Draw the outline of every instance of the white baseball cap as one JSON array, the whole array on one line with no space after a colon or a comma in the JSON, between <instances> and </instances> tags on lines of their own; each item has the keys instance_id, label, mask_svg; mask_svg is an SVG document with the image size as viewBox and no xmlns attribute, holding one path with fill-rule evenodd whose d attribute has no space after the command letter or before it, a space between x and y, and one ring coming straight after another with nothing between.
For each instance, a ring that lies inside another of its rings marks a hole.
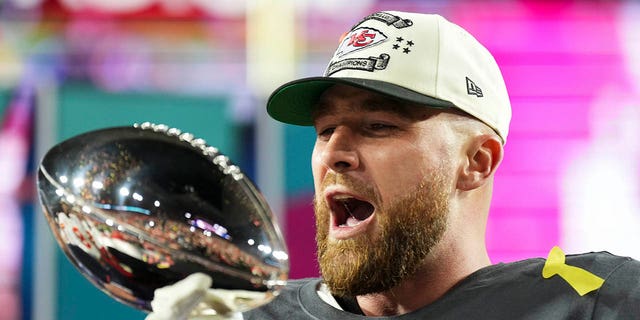
<instances>
[{"instance_id":1,"label":"white baseball cap","mask_svg":"<svg viewBox=\"0 0 640 320\"><path fill-rule=\"evenodd\" d=\"M495 60L488 50L464 29L439 15L386 11L369 15L351 29L341 41L326 70L324 76L299 79L282 85L271 94L267 103L267 111L272 118L282 122L298 125L313 125L311 111L322 92L334 84L341 83L367 89L401 99L436 108L458 108L473 116L495 130L505 143L508 134L511 115L511 107L503 77Z\"/></svg>"}]
</instances>

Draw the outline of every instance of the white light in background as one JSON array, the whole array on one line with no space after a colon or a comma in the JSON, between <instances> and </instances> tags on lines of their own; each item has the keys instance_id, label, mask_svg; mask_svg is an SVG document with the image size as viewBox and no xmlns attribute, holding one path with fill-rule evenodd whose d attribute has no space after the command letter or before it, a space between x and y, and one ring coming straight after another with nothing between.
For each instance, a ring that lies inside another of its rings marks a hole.
<instances>
[{"instance_id":1,"label":"white light in background","mask_svg":"<svg viewBox=\"0 0 640 320\"><path fill-rule=\"evenodd\" d=\"M66 201L70 204L74 204L76 200L74 195L69 195L67 196L66 197Z\"/></svg>"},{"instance_id":2,"label":"white light in background","mask_svg":"<svg viewBox=\"0 0 640 320\"><path fill-rule=\"evenodd\" d=\"M624 93L618 93L611 96L606 94L591 108L600 109L599 116L593 118L592 131L596 133L593 139L586 144L582 150L576 153L573 159L564 170L561 183L561 224L561 245L565 251L573 253L596 251L606 251L623 256L629 256L640 259L640 191L640 105L626 104L619 99ZM611 101L617 101L619 108L611 108Z\"/></svg>"},{"instance_id":3,"label":"white light in background","mask_svg":"<svg viewBox=\"0 0 640 320\"><path fill-rule=\"evenodd\" d=\"M263 252L267 254L270 254L272 252L272 248L271 247L266 245L261 244L259 245L258 246L258 250Z\"/></svg>"},{"instance_id":4,"label":"white light in background","mask_svg":"<svg viewBox=\"0 0 640 320\"><path fill-rule=\"evenodd\" d=\"M104 185L101 181L93 181L92 183L92 187L95 189L101 189L105 186Z\"/></svg>"},{"instance_id":5,"label":"white light in background","mask_svg":"<svg viewBox=\"0 0 640 320\"><path fill-rule=\"evenodd\" d=\"M120 187L119 194L123 196L128 196L130 194L130 190L128 188L124 187L122 187L121 189Z\"/></svg>"},{"instance_id":6,"label":"white light in background","mask_svg":"<svg viewBox=\"0 0 640 320\"><path fill-rule=\"evenodd\" d=\"M273 255L276 259L281 260L288 260L288 254L282 251L273 251Z\"/></svg>"},{"instance_id":7,"label":"white light in background","mask_svg":"<svg viewBox=\"0 0 640 320\"><path fill-rule=\"evenodd\" d=\"M143 200L143 196L135 192L134 192L132 196L133 198L134 199L138 201L142 201Z\"/></svg>"},{"instance_id":8,"label":"white light in background","mask_svg":"<svg viewBox=\"0 0 640 320\"><path fill-rule=\"evenodd\" d=\"M82 177L78 177L73 179L73 186L78 188L83 186L84 184L84 179Z\"/></svg>"},{"instance_id":9,"label":"white light in background","mask_svg":"<svg viewBox=\"0 0 640 320\"><path fill-rule=\"evenodd\" d=\"M640 27L640 5L636 2L627 2L619 7L617 22L619 49L622 53L623 69L635 90L618 87L622 84L613 83L599 94L598 98L591 107L590 128L593 137L580 153L576 153L574 160L568 164L562 181L561 208L561 239L563 248L574 252L593 251L605 251L624 256L630 256L640 260L640 176L640 36L637 31Z\"/></svg>"}]
</instances>

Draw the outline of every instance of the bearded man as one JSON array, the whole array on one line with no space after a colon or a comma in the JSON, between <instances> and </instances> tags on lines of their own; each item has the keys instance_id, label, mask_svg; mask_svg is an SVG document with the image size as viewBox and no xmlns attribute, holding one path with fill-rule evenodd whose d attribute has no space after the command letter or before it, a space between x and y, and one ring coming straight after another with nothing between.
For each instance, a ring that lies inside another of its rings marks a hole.
<instances>
[{"instance_id":1,"label":"bearded man","mask_svg":"<svg viewBox=\"0 0 640 320\"><path fill-rule=\"evenodd\" d=\"M366 17L345 34L328 66L324 76L296 80L280 87L268 98L267 111L275 119L289 124L314 126L317 136L311 160L314 180L318 254L322 278L290 281L280 295L270 303L241 315L246 319L418 319L629 319L640 317L640 262L602 252L565 256L559 248L554 248L547 259L537 258L506 264L491 264L485 245L485 232L495 173L502 159L511 117L511 106L502 75L492 55L469 33L438 15L401 12L377 12Z\"/></svg>"}]
</instances>

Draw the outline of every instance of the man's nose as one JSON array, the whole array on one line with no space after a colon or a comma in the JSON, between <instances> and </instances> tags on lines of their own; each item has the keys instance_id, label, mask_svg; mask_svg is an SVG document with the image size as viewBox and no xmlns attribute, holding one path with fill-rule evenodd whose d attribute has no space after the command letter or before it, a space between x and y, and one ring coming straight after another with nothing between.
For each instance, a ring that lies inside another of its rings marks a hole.
<instances>
[{"instance_id":1,"label":"man's nose","mask_svg":"<svg viewBox=\"0 0 640 320\"><path fill-rule=\"evenodd\" d=\"M325 166L337 172L344 172L350 170L355 170L359 165L359 158L356 146L356 138L350 129L343 127L339 127L334 131L322 152L321 159Z\"/></svg>"}]
</instances>

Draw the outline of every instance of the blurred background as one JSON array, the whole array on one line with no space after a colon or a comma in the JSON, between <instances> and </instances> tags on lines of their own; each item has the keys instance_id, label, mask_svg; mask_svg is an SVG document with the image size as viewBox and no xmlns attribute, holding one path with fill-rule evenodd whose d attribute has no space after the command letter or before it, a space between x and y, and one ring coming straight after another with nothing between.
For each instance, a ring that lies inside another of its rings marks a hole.
<instances>
[{"instance_id":1,"label":"blurred background","mask_svg":"<svg viewBox=\"0 0 640 320\"><path fill-rule=\"evenodd\" d=\"M545 257L553 245L559 245L568 253L603 250L640 259L640 32L640 1L553 1L285 0L0 0L0 307L0 320L144 319L143 313L115 302L82 277L57 247L38 205L33 174L42 155L57 142L90 129L150 121L176 127L201 137L231 157L265 194L281 226L289 246L292 278L316 276L314 226L311 202L313 192L309 158L315 134L311 128L279 125L265 116L264 105L269 93L281 83L298 77L321 75L341 35L366 14L382 9L439 13L467 29L491 50L502 69L512 101L513 118L504 161L497 174L493 205L488 226L487 242L493 262L507 262L530 257Z\"/></svg>"}]
</instances>

